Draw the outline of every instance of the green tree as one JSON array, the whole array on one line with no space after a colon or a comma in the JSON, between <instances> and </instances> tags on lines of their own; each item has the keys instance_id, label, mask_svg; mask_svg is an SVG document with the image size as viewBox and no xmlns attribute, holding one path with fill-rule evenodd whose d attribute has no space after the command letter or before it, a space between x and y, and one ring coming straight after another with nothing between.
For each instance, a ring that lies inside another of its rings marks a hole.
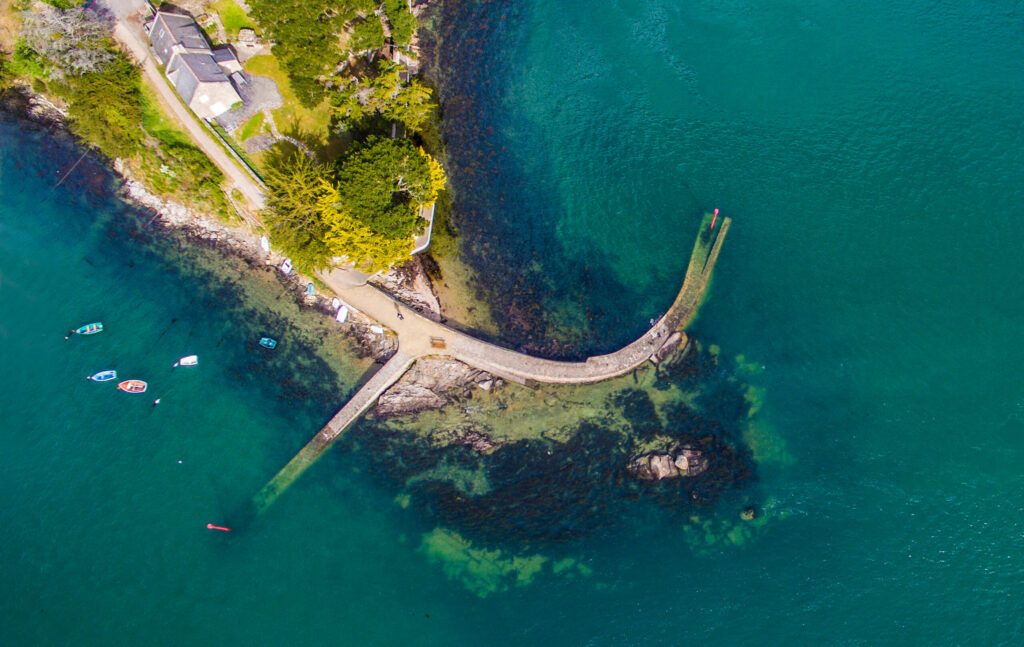
<instances>
[{"instance_id":1,"label":"green tree","mask_svg":"<svg viewBox=\"0 0 1024 647\"><path fill-rule=\"evenodd\" d=\"M354 152L342 162L339 171L339 182L341 209L376 234L388 239L406 239L412 237L422 226L417 212L418 206L431 200L431 174L427 158L408 141L371 137L365 146Z\"/></svg>"},{"instance_id":2,"label":"green tree","mask_svg":"<svg viewBox=\"0 0 1024 647\"><path fill-rule=\"evenodd\" d=\"M109 157L129 157L142 148L144 132L141 127L142 113L139 70L122 54L118 52L114 59L99 71L68 77L51 85L68 103L68 111L71 130L83 139L95 145Z\"/></svg>"},{"instance_id":3,"label":"green tree","mask_svg":"<svg viewBox=\"0 0 1024 647\"><path fill-rule=\"evenodd\" d=\"M316 163L301 154L297 153L291 157L272 163L264 174L268 191L264 219L270 239L276 248L290 257L296 266L307 271L323 269L329 266L334 253L327 241L328 227L323 218L324 197L334 198L336 192L330 167Z\"/></svg>"},{"instance_id":4,"label":"green tree","mask_svg":"<svg viewBox=\"0 0 1024 647\"><path fill-rule=\"evenodd\" d=\"M370 78L353 77L336 83L336 95L332 106L343 122L349 125L354 124L375 113L387 119L402 122L410 131L419 131L428 120L435 106L432 100L432 91L417 80L404 81L405 67L382 59L378 65L376 75Z\"/></svg>"},{"instance_id":5,"label":"green tree","mask_svg":"<svg viewBox=\"0 0 1024 647\"><path fill-rule=\"evenodd\" d=\"M342 57L339 41L339 37L346 24L357 17L373 12L376 7L374 0L251 0L250 5L253 16L274 41L273 51L288 74L294 91L304 105L311 108L317 106L327 94L323 82L331 74Z\"/></svg>"},{"instance_id":6,"label":"green tree","mask_svg":"<svg viewBox=\"0 0 1024 647\"><path fill-rule=\"evenodd\" d=\"M417 27L417 21L415 17L410 11L406 0L384 0L384 7L387 18L391 25L391 32L394 43L399 46L406 46L410 44Z\"/></svg>"},{"instance_id":7,"label":"green tree","mask_svg":"<svg viewBox=\"0 0 1024 647\"><path fill-rule=\"evenodd\" d=\"M385 118L403 123L410 131L419 131L428 120L434 109L434 105L431 99L432 91L417 80L413 79L400 88L381 109L381 113Z\"/></svg>"},{"instance_id":8,"label":"green tree","mask_svg":"<svg viewBox=\"0 0 1024 647\"><path fill-rule=\"evenodd\" d=\"M344 202L337 187L332 187L332 191L324 195L320 201L320 212L327 229L325 240L336 256L345 259L350 263L365 272L370 273L386 270L393 265L408 258L411 253L414 241L411 237L399 238L390 238L378 235L365 225L354 218L344 208Z\"/></svg>"},{"instance_id":9,"label":"green tree","mask_svg":"<svg viewBox=\"0 0 1024 647\"><path fill-rule=\"evenodd\" d=\"M349 49L355 52L361 52L369 50L379 50L384 46L385 42L383 27L378 17L372 14L356 22L352 30L349 42Z\"/></svg>"},{"instance_id":10,"label":"green tree","mask_svg":"<svg viewBox=\"0 0 1024 647\"><path fill-rule=\"evenodd\" d=\"M411 234L393 236L383 235L354 214L351 197L346 192L357 188L355 178L337 185L329 167L314 162L298 154L272 164L266 175L268 195L264 219L274 246L290 257L295 265L306 272L328 268L334 258L342 259L370 273L383 270L408 257L414 244ZM384 140L385 148L377 146L373 159L380 157L392 158L392 165L400 166L404 163L399 157L409 153L404 146L401 155L383 153L391 140ZM358 162L353 160L348 170L370 171L364 164L374 165L369 157L362 156ZM425 188L421 185L418 190L430 192L430 172L428 167ZM366 200L360 206L367 207Z\"/></svg>"}]
</instances>

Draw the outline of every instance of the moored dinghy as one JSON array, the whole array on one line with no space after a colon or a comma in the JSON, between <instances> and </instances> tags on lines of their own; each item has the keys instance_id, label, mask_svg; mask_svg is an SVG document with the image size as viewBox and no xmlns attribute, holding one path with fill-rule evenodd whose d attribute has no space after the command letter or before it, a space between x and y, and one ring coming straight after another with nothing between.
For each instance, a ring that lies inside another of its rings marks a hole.
<instances>
[{"instance_id":1,"label":"moored dinghy","mask_svg":"<svg viewBox=\"0 0 1024 647\"><path fill-rule=\"evenodd\" d=\"M97 334L103 331L103 324L100 322L95 322L93 323L85 324L74 330L70 330L67 336L65 336L65 340L67 340L71 334L86 335L90 335Z\"/></svg>"},{"instance_id":2,"label":"moored dinghy","mask_svg":"<svg viewBox=\"0 0 1024 647\"><path fill-rule=\"evenodd\" d=\"M198 355L190 355L181 358L180 360L173 365L173 369L179 366L194 366L198 364Z\"/></svg>"},{"instance_id":3,"label":"moored dinghy","mask_svg":"<svg viewBox=\"0 0 1024 647\"><path fill-rule=\"evenodd\" d=\"M124 381L118 384L117 388L125 392L134 394L146 392L148 386L145 381L132 379Z\"/></svg>"},{"instance_id":4,"label":"moored dinghy","mask_svg":"<svg viewBox=\"0 0 1024 647\"><path fill-rule=\"evenodd\" d=\"M272 349L276 348L278 342L274 338L264 337L260 339L259 344L263 347L268 349Z\"/></svg>"},{"instance_id":5,"label":"moored dinghy","mask_svg":"<svg viewBox=\"0 0 1024 647\"><path fill-rule=\"evenodd\" d=\"M117 374L116 370L104 370L87 377L86 379L96 382L104 382L112 380L117 378Z\"/></svg>"}]
</instances>

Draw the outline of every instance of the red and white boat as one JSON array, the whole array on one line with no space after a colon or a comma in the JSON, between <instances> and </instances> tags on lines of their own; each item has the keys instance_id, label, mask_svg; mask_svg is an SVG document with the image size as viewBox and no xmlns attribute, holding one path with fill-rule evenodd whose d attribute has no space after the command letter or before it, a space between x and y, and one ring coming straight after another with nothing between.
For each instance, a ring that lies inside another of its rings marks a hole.
<instances>
[{"instance_id":1,"label":"red and white boat","mask_svg":"<svg viewBox=\"0 0 1024 647\"><path fill-rule=\"evenodd\" d=\"M126 380L119 383L117 387L118 389L128 393L144 393L147 389L147 383L141 380L136 380Z\"/></svg>"}]
</instances>

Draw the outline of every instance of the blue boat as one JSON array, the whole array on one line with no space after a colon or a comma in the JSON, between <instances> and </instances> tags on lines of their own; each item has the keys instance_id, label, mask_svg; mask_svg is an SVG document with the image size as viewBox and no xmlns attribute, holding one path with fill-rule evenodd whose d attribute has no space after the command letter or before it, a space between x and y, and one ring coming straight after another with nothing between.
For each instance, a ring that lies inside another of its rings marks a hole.
<instances>
[{"instance_id":1,"label":"blue boat","mask_svg":"<svg viewBox=\"0 0 1024 647\"><path fill-rule=\"evenodd\" d=\"M259 344L265 348L272 349L276 348L278 342L274 339L268 337L264 337L260 339Z\"/></svg>"},{"instance_id":2,"label":"blue boat","mask_svg":"<svg viewBox=\"0 0 1024 647\"><path fill-rule=\"evenodd\" d=\"M80 327L74 330L70 331L71 334L90 335L99 333L103 331L103 324L100 322L96 322L80 326Z\"/></svg>"},{"instance_id":3,"label":"blue boat","mask_svg":"<svg viewBox=\"0 0 1024 647\"><path fill-rule=\"evenodd\" d=\"M117 374L116 370L107 370L98 372L91 376L86 378L90 380L96 382L104 382L113 380L117 378Z\"/></svg>"},{"instance_id":4,"label":"blue boat","mask_svg":"<svg viewBox=\"0 0 1024 647\"><path fill-rule=\"evenodd\" d=\"M314 296L315 294L315 287L313 283L309 282L306 287L306 295L310 297Z\"/></svg>"}]
</instances>

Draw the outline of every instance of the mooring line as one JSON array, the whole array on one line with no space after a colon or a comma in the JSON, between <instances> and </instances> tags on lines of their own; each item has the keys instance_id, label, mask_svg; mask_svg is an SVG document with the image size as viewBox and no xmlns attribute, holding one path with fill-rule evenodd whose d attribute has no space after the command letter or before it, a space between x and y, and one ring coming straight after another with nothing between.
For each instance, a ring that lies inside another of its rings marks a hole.
<instances>
[{"instance_id":1,"label":"mooring line","mask_svg":"<svg viewBox=\"0 0 1024 647\"><path fill-rule=\"evenodd\" d=\"M72 166L62 178L51 188L51 192L63 183L89 152L87 149L82 155Z\"/></svg>"}]
</instances>

